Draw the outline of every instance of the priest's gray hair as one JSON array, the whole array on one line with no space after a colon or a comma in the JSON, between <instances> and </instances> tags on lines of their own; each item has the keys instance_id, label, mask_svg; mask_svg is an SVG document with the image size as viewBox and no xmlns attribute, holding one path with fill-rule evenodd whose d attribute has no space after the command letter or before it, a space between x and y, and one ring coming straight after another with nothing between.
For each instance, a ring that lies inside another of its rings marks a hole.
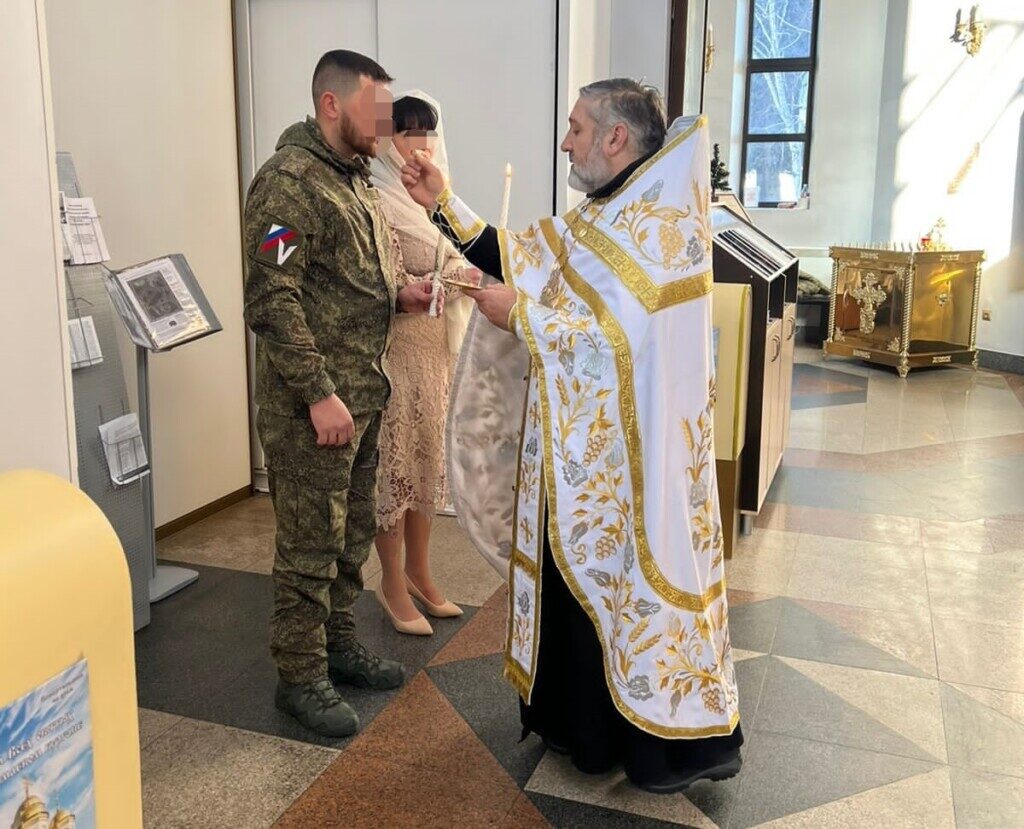
<instances>
[{"instance_id":1,"label":"priest's gray hair","mask_svg":"<svg viewBox=\"0 0 1024 829\"><path fill-rule=\"evenodd\" d=\"M666 132L666 123L662 98L657 89L628 78L617 78L598 81L582 87L579 91L580 97L588 99L591 113L599 127L600 135L618 123L623 123L626 127L634 150L639 158L654 152L662 146Z\"/></svg>"}]
</instances>

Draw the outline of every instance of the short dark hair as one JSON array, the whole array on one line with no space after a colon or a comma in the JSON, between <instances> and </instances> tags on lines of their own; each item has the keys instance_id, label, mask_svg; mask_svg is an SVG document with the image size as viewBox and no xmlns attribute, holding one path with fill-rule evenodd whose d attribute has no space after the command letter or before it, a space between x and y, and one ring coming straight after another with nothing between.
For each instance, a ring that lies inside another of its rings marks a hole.
<instances>
[{"instance_id":1,"label":"short dark hair","mask_svg":"<svg viewBox=\"0 0 1024 829\"><path fill-rule=\"evenodd\" d=\"M394 80L376 61L362 54L348 50L339 49L326 52L318 61L314 71L311 86L314 106L318 108L320 97L327 91L332 91L338 94L346 94L354 90L361 76L368 76L372 81L387 83Z\"/></svg>"},{"instance_id":2,"label":"short dark hair","mask_svg":"<svg viewBox=\"0 0 1024 829\"><path fill-rule=\"evenodd\" d=\"M434 107L423 99L413 96L404 96L394 101L393 108L393 124L395 133L411 130L436 130L438 123L438 114Z\"/></svg>"},{"instance_id":3,"label":"short dark hair","mask_svg":"<svg viewBox=\"0 0 1024 829\"><path fill-rule=\"evenodd\" d=\"M619 121L626 125L635 149L640 155L647 155L662 147L666 133L666 122L661 94L655 88L627 78L615 78L595 82L579 89L580 97L592 99L591 112L602 133Z\"/></svg>"}]
</instances>

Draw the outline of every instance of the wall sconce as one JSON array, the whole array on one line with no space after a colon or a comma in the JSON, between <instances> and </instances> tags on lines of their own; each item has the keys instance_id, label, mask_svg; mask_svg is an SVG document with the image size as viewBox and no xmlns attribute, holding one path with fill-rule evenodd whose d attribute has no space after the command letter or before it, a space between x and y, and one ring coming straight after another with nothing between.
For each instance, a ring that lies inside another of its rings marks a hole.
<instances>
[{"instance_id":1,"label":"wall sconce","mask_svg":"<svg viewBox=\"0 0 1024 829\"><path fill-rule=\"evenodd\" d=\"M704 73L707 74L712 69L715 50L713 35L713 27L710 23L707 25L704 61Z\"/></svg>"},{"instance_id":2,"label":"wall sconce","mask_svg":"<svg viewBox=\"0 0 1024 829\"><path fill-rule=\"evenodd\" d=\"M950 39L954 43L964 45L967 52L970 56L974 56L980 51L984 35L987 28L986 24L978 19L978 11L979 7L976 3L970 10L968 23L962 22L962 9L958 8L956 18L954 32Z\"/></svg>"}]
</instances>

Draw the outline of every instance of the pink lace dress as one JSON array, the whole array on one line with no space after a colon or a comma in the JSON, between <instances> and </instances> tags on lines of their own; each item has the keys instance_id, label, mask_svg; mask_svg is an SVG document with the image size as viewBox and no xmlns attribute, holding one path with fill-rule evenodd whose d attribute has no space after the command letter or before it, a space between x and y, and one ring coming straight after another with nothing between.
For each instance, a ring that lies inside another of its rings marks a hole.
<instances>
[{"instance_id":1,"label":"pink lace dress","mask_svg":"<svg viewBox=\"0 0 1024 829\"><path fill-rule=\"evenodd\" d=\"M424 314L408 315L396 315L384 362L392 384L392 394L383 416L379 444L377 523L381 531L391 530L406 510L415 509L432 516L445 501L444 429L452 370L445 320ZM405 232L392 229L392 248L395 259L398 287L432 277L437 249ZM457 278L457 271L467 264L449 244L444 269L445 277ZM452 299L458 294L449 289L447 296Z\"/></svg>"}]
</instances>

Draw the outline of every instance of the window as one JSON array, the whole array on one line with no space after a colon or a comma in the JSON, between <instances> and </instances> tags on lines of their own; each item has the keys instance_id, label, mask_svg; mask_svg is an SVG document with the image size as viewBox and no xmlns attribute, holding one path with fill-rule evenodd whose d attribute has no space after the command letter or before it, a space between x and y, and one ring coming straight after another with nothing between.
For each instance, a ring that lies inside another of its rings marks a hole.
<instances>
[{"instance_id":1,"label":"window","mask_svg":"<svg viewBox=\"0 0 1024 829\"><path fill-rule=\"evenodd\" d=\"M740 183L748 206L775 207L781 202L796 201L808 180L819 0L750 0L750 12L743 148ZM747 176L756 172L756 193L748 203Z\"/></svg>"}]
</instances>

